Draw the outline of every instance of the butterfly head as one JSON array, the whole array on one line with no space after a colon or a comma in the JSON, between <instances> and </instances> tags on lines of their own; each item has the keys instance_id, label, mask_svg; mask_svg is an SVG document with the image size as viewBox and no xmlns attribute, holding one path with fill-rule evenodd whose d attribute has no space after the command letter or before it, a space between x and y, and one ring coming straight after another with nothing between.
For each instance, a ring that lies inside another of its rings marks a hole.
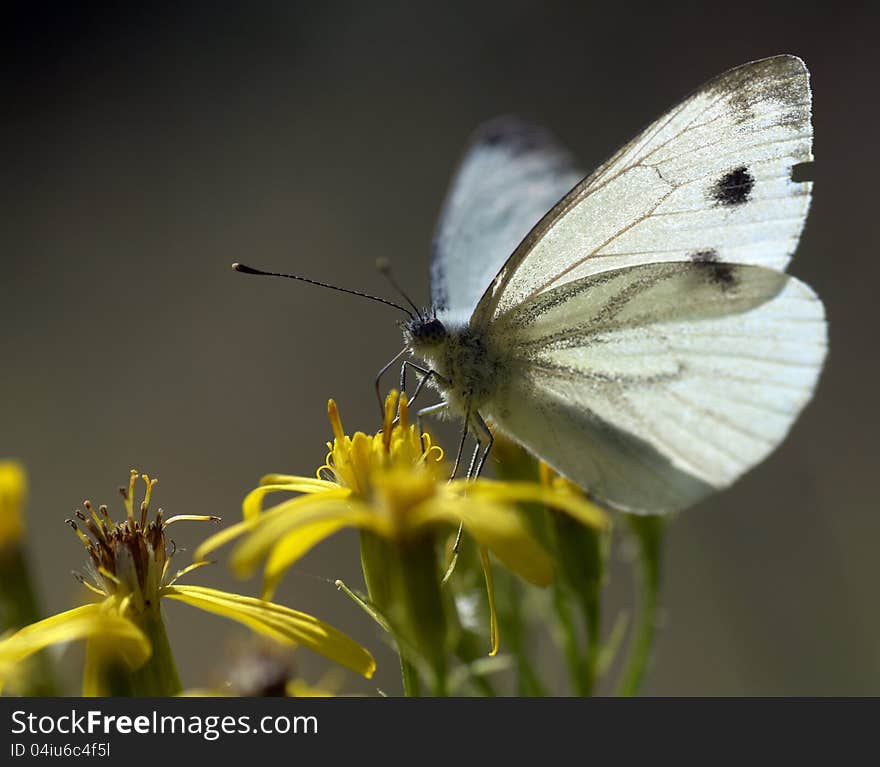
<instances>
[{"instance_id":1,"label":"butterfly head","mask_svg":"<svg viewBox=\"0 0 880 767\"><path fill-rule=\"evenodd\" d=\"M425 350L437 347L444 343L447 337L447 330L443 322L434 315L426 312L421 312L405 324L404 329L405 340L410 347L415 350Z\"/></svg>"}]
</instances>

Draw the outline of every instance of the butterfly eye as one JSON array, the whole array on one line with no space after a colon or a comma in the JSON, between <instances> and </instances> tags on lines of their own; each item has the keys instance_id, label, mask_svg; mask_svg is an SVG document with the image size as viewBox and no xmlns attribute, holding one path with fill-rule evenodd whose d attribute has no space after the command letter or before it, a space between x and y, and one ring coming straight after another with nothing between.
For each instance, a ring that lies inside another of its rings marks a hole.
<instances>
[{"instance_id":1,"label":"butterfly eye","mask_svg":"<svg viewBox=\"0 0 880 767\"><path fill-rule=\"evenodd\" d=\"M408 329L412 338L416 343L427 346L433 346L442 343L446 337L447 333L445 326L440 320L434 318L430 319L420 319L416 320L410 324Z\"/></svg>"},{"instance_id":2,"label":"butterfly eye","mask_svg":"<svg viewBox=\"0 0 880 767\"><path fill-rule=\"evenodd\" d=\"M441 321L437 319L432 319L425 323L423 331L425 342L434 344L439 343L446 337L446 331L445 327Z\"/></svg>"}]
</instances>

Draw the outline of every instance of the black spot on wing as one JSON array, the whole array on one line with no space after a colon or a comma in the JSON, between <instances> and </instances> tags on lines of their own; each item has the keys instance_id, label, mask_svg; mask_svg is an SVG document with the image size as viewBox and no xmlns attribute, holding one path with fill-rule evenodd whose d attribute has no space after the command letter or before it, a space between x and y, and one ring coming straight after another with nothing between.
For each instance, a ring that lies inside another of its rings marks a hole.
<instances>
[{"instance_id":1,"label":"black spot on wing","mask_svg":"<svg viewBox=\"0 0 880 767\"><path fill-rule=\"evenodd\" d=\"M711 197L714 201L722 205L731 206L743 204L748 200L755 184L755 180L746 167L741 166L723 175L713 186L710 191Z\"/></svg>"},{"instance_id":2,"label":"black spot on wing","mask_svg":"<svg viewBox=\"0 0 880 767\"><path fill-rule=\"evenodd\" d=\"M690 258L693 264L699 268L701 272L710 283L718 287L724 292L736 286L738 279L735 265L720 261L717 251L710 249L706 249L691 254Z\"/></svg>"}]
</instances>

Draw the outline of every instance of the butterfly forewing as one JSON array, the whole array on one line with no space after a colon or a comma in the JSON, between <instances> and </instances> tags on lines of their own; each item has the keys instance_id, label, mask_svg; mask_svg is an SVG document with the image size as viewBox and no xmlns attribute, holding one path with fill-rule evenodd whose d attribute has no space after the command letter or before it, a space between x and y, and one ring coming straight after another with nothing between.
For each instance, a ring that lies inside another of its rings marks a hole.
<instances>
[{"instance_id":1,"label":"butterfly forewing","mask_svg":"<svg viewBox=\"0 0 880 767\"><path fill-rule=\"evenodd\" d=\"M800 58L784 55L746 64L711 81L649 127L561 200L524 239L481 299L471 324L484 325L535 295L594 274L633 265L669 261L705 261L747 263L784 270L797 244L809 206L811 183L791 180L793 166L811 160L810 92L807 71Z\"/></svg>"},{"instance_id":2,"label":"butterfly forewing","mask_svg":"<svg viewBox=\"0 0 880 767\"><path fill-rule=\"evenodd\" d=\"M516 118L498 118L482 127L474 137L458 169L440 217L434 239L431 266L432 303L441 318L467 322L485 289L516 247L534 226L585 174L574 167L572 157L543 129Z\"/></svg>"},{"instance_id":3,"label":"butterfly forewing","mask_svg":"<svg viewBox=\"0 0 880 767\"><path fill-rule=\"evenodd\" d=\"M510 370L486 412L495 423L558 470L612 506L643 513L677 510L728 484L765 457L781 441L811 395L825 356L826 329L822 304L807 286L788 275L761 267L718 264L665 263L632 267L583 278L527 300L490 328L490 340L512 350Z\"/></svg>"}]
</instances>

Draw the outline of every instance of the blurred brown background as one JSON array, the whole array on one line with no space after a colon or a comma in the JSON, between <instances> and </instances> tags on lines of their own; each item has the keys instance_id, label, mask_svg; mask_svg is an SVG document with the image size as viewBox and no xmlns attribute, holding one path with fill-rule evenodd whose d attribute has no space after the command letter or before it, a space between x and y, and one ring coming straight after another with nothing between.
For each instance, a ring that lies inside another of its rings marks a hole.
<instances>
[{"instance_id":1,"label":"blurred brown background","mask_svg":"<svg viewBox=\"0 0 880 767\"><path fill-rule=\"evenodd\" d=\"M378 305L292 283L242 277L228 268L235 259L388 294L373 264L387 256L417 301L426 301L429 240L449 175L472 128L497 113L517 113L550 126L591 169L648 122L700 83L731 66L783 51L802 55L813 74L816 156L814 205L792 271L824 297L831 325L831 352L816 397L779 451L730 490L683 514L672 527L667 549L664 623L647 692L657 694L808 695L880 693L880 614L878 606L878 368L875 309L878 278L876 5L749 9L743 3L639 10L630 4L508 2L499 3L219 3L106 9L23 5L6 19L2 205L4 225L0 287L0 456L19 457L31 473L31 551L49 610L65 609L77 590L69 572L83 565L83 552L62 521L85 498L113 504L131 466L159 476L156 500L170 513L214 513L235 521L242 497L265 471L311 473L324 457L326 398L337 397L348 428L376 428L372 376L401 346L394 313ZM380 664L375 686L347 677L348 690L398 692L397 664L372 626L324 577L360 584L355 534L349 533L320 546L283 583L278 600L333 621L372 647ZM173 603L167 609L185 685L204 684L221 660L233 625ZM609 616L630 602L629 570L618 565L609 593ZM235 584L223 565L189 580L252 590L255 584ZM178 545L194 547L206 531L194 525L174 530ZM302 652L303 670L314 682L324 665Z\"/></svg>"}]
</instances>

